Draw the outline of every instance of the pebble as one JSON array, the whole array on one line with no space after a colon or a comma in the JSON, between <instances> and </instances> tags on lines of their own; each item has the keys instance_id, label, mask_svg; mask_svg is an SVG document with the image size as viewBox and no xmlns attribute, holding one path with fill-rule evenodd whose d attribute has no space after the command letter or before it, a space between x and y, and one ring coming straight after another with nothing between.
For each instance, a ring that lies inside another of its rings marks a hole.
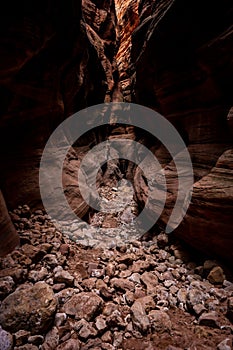
<instances>
[{"instance_id":1,"label":"pebble","mask_svg":"<svg viewBox=\"0 0 233 350\"><path fill-rule=\"evenodd\" d=\"M221 350L229 350L232 346L233 299L233 283L226 279L224 271L216 261L207 260L202 263L189 260L189 255L179 245L169 246L170 238L163 233L148 241L133 241L125 244L119 243L117 247L97 250L76 245L54 228L48 218L40 211L34 216L28 208L24 217L21 209L12 216L18 224L22 224L21 235L26 238L21 248L0 260L0 319L3 329L0 327L0 344L4 338L9 340L8 348L1 344L0 349L13 349L70 350L129 350L137 345L147 349L160 348L152 342L153 334L166 339L167 350L180 349L167 338L186 331L188 338L191 331L193 339L198 341L197 349L204 340L202 334L206 336L207 328L212 347ZM30 318L30 327L25 320ZM151 337L150 341L145 342L146 337ZM196 335L200 331L200 341Z\"/></svg>"}]
</instances>

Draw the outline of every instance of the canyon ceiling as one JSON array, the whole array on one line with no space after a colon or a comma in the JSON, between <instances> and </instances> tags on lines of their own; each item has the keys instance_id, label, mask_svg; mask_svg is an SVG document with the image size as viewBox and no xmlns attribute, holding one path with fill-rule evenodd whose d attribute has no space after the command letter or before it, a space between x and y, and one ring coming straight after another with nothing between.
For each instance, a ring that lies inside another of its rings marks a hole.
<instances>
[{"instance_id":1,"label":"canyon ceiling","mask_svg":"<svg viewBox=\"0 0 233 350\"><path fill-rule=\"evenodd\" d=\"M21 204L28 204L34 209L41 205L38 178L40 159L45 143L52 132L64 119L83 108L105 102L132 102L146 106L159 112L175 126L185 141L193 162L195 180L191 205L183 221L176 230L175 234L192 246L229 262L233 262L232 210L233 204L233 151L232 146L233 124L233 6L230 0L215 1L153 0L112 0L54 1L48 0L34 3L26 0L22 3L16 2L12 12L12 3L8 2L1 14L0 83L1 98L0 113L1 141L1 208L0 221L1 255L9 252L18 242L18 237L7 211ZM169 194L165 208L158 223L162 227L167 223L176 197L177 185L175 166L165 148L152 138L133 128L121 126L116 134L142 141L155 154L164 168L167 180ZM80 159L71 156L64 165L64 185L70 201L80 217L86 216L89 209L79 193L75 178ZM147 185L141 170L130 164L125 174L133 183L138 204L143 207L146 201ZM109 137L109 127L91 132L80 140L79 145L86 153L92 146ZM114 168L102 173L99 182L107 180ZM153 219L155 214L151 209L147 220Z\"/></svg>"}]
</instances>

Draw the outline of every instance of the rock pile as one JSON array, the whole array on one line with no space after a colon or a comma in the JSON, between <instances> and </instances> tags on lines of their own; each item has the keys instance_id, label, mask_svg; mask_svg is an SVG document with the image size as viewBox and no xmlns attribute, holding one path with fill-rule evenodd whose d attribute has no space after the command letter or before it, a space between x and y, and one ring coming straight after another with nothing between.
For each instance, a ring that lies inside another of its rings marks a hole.
<instances>
[{"instance_id":1,"label":"rock pile","mask_svg":"<svg viewBox=\"0 0 233 350\"><path fill-rule=\"evenodd\" d=\"M173 238L162 233L150 240L134 240L111 249L104 249L79 246L60 233L45 214L39 210L32 213L26 205L12 211L11 216L19 232L21 239L21 246L12 253L0 260L0 344L0 350L49 350L53 349L64 350L97 350L164 349L168 350L189 349L212 349L227 350L232 348L233 318L233 286L226 270L215 261L211 260L202 261L198 259L194 260L188 252Z\"/></svg>"}]
</instances>

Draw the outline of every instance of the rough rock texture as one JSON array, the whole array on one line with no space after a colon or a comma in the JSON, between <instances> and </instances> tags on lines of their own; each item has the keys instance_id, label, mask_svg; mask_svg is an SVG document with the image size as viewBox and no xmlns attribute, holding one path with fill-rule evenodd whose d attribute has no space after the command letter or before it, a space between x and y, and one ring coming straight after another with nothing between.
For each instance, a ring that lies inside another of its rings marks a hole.
<instances>
[{"instance_id":1,"label":"rough rock texture","mask_svg":"<svg viewBox=\"0 0 233 350\"><path fill-rule=\"evenodd\" d=\"M0 256L1 256L8 253L14 249L18 244L19 246L19 238L9 215L8 212L4 198L0 189L0 224L1 230L0 237L1 241L0 250Z\"/></svg>"},{"instance_id":2,"label":"rough rock texture","mask_svg":"<svg viewBox=\"0 0 233 350\"><path fill-rule=\"evenodd\" d=\"M104 3L85 1L72 1L68 4L60 2L55 4L51 1L33 5L27 0L23 6L16 4L13 13L11 3L7 4L1 12L1 52L0 90L3 102L0 109L0 125L2 133L1 143L0 160L4 166L1 172L1 186L7 205L11 207L26 202L34 207L39 205L40 199L38 180L38 173L40 158L45 144L52 131L68 116L85 107L112 100L113 94L117 95L118 88L114 85L117 80L117 69L114 60L114 50L116 43L114 1ZM79 164L71 164L68 160L64 167L64 186L70 201L81 216L86 214L88 207L79 194L76 176L74 169ZM13 230L5 223L1 233L1 240L6 239L5 247L0 248L6 252L18 243ZM80 146L86 146L87 151L90 143L99 138L97 133L92 133L91 137L85 139ZM7 237L11 231L12 243ZM0 220L6 222L9 218L5 217Z\"/></svg>"},{"instance_id":3,"label":"rough rock texture","mask_svg":"<svg viewBox=\"0 0 233 350\"><path fill-rule=\"evenodd\" d=\"M116 55L116 59L119 71L120 84L122 93L125 101L131 102L131 82L132 68L130 64L131 50L132 42L131 44L132 33L137 26L139 22L138 9L138 0L115 0L116 11L117 21L117 32L119 40L119 48Z\"/></svg>"},{"instance_id":4,"label":"rough rock texture","mask_svg":"<svg viewBox=\"0 0 233 350\"><path fill-rule=\"evenodd\" d=\"M178 130L186 143L192 159L194 168L195 181L191 206L183 222L176 231L178 236L181 237L193 246L232 262L233 258L232 249L232 200L233 196L232 175L232 94L232 76L233 72L232 59L233 52L232 5L231 1L226 0L222 2L220 8L217 1L208 1L204 4L200 1L193 1L189 2L172 0L162 1L151 1L141 0L139 6L140 24L133 33L132 62L135 66L134 93L134 101L155 109L171 121ZM163 148L154 142L154 153L164 166L167 179L169 195L165 209L162 214L160 223L164 225L168 220L173 206L177 188L177 182L174 165L170 160ZM135 176L135 187L139 201L144 205L147 188L141 172L137 170Z\"/></svg>"},{"instance_id":5,"label":"rough rock texture","mask_svg":"<svg viewBox=\"0 0 233 350\"><path fill-rule=\"evenodd\" d=\"M11 350L13 341L14 350L50 350L54 349L63 350L130 350L159 349L163 350L186 349L210 350L215 349L231 349L233 336L233 289L232 276L223 265L216 261L206 260L191 251L186 251L186 255L182 254L184 248L172 235L163 236L163 248L159 247L161 240L154 237L148 240L133 240L113 248L106 249L85 247L78 245L56 229L45 213L37 211L30 214L19 208L14 210L19 216L16 223L19 229L22 246L5 257L0 259L0 291L5 291L0 296L1 303L0 310L0 349ZM212 269L223 271L225 279L218 285L208 280L207 276ZM41 280L38 284L33 280L37 273ZM30 281L25 280L25 276L30 276ZM21 270L26 271L23 276Z\"/></svg>"},{"instance_id":6,"label":"rough rock texture","mask_svg":"<svg viewBox=\"0 0 233 350\"><path fill-rule=\"evenodd\" d=\"M26 284L21 286L13 293L4 299L0 307L0 322L3 328L12 332L16 332L21 329L26 330L30 330L33 334L37 334L46 330L49 325L51 324L52 318L56 310L57 303L53 291L49 285L44 282L39 282L32 286Z\"/></svg>"}]
</instances>

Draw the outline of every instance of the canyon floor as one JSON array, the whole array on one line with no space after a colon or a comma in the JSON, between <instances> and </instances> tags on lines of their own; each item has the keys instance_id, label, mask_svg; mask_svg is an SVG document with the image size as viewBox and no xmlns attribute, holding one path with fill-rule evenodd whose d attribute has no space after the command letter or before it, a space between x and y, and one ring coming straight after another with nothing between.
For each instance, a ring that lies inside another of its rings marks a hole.
<instances>
[{"instance_id":1,"label":"canyon floor","mask_svg":"<svg viewBox=\"0 0 233 350\"><path fill-rule=\"evenodd\" d=\"M162 232L155 236L147 234L139 239L125 239L109 246L103 244L96 247L74 243L77 236L69 238L58 230L48 216L43 211L38 210L32 213L29 207L24 205L10 213L20 235L21 246L0 261L0 350L34 350L38 349L47 350L55 349L62 350L109 350L120 349L124 350L157 349L176 350L185 349L190 350L209 349L228 350L232 349L233 319L233 286L231 273L217 261L205 258L181 244L171 235L167 235ZM91 219L93 225L100 225L106 229L118 225L120 231L127 231L127 225L136 212L134 200L119 216L96 214ZM100 191L107 201L118 196L117 190L124 190L124 197L132 191L125 181L116 188L101 187Z\"/></svg>"}]
</instances>

